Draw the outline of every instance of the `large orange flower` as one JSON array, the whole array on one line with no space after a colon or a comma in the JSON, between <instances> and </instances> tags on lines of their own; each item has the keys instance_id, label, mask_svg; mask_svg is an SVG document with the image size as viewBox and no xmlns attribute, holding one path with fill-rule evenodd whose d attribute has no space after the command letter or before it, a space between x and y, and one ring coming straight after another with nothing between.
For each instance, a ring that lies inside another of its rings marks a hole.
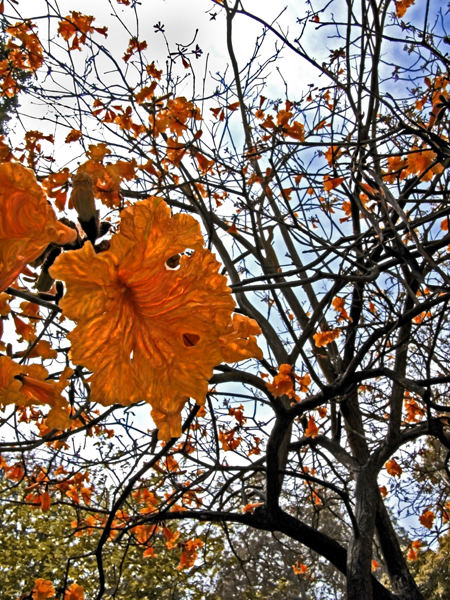
<instances>
[{"instance_id":1,"label":"large orange flower","mask_svg":"<svg viewBox=\"0 0 450 600\"><path fill-rule=\"evenodd\" d=\"M61 302L62 312L78 323L69 336L72 343L71 360L93 371L91 382L91 399L106 405L117 403L128 405L144 399L151 404L153 417L163 439L181 435L181 410L189 396L203 405L213 367L225 360L231 362L252 356L263 357L253 337L260 331L255 322L244 318L232 319L234 303L224 277L218 273L219 265L212 253L204 247L199 225L191 216L179 214L172 217L166 204L160 199L150 198L123 211L120 232L112 237L110 250L97 254L89 242L79 250L66 252L57 259L51 270L52 277L65 280L68 289ZM181 256L178 266L175 257L187 249L195 251Z\"/></svg>"},{"instance_id":2,"label":"large orange flower","mask_svg":"<svg viewBox=\"0 0 450 600\"><path fill-rule=\"evenodd\" d=\"M48 380L48 371L40 364L20 365L7 356L0 356L0 409L10 404L15 404L19 406L47 405L51 407L46 419L46 425L52 429L64 429L72 425L69 414L69 406L67 401L61 394L68 383L68 379L72 373L72 369L66 367L62 373L58 381Z\"/></svg>"},{"instance_id":3,"label":"large orange flower","mask_svg":"<svg viewBox=\"0 0 450 600\"><path fill-rule=\"evenodd\" d=\"M42 189L37 182L34 173L19 163L9 163L0 163L0 290L5 289L18 275L27 263L36 259L51 242L62 244L70 243L76 239L76 231L58 222L51 206L49 205Z\"/></svg>"}]
</instances>

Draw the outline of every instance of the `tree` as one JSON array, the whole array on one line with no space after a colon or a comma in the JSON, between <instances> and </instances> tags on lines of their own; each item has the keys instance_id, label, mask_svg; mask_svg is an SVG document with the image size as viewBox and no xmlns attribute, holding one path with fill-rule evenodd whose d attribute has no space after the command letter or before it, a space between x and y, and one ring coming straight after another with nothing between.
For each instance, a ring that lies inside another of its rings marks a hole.
<instances>
[{"instance_id":1,"label":"tree","mask_svg":"<svg viewBox=\"0 0 450 600\"><path fill-rule=\"evenodd\" d=\"M37 577L62 583L68 587L75 582L70 578L66 579L67 560L77 563L77 576L76 583L80 585L88 598L94 595L97 587L96 564L93 552L102 531L97 527L87 536L84 531L76 532L74 526L80 513L68 502L53 503L43 514L39 506L31 507L25 500L28 491L21 485L12 488L2 481L0 513L2 520L7 526L0 539L2 558L0 569L2 585L0 600L7 600L17 597L21 591L26 595L32 590L34 581ZM222 550L221 539L205 533L203 538L208 545L208 552L202 555L202 564L193 571L176 570L178 559L174 552L168 552L163 539L157 545L157 553L153 558L142 559L142 549L130 539L110 544L105 553L106 598L127 599L131 597L144 600L190 598L197 600L203 599L208 588L206 573L210 578L214 572L214 556ZM106 496L102 499L106 510L108 505Z\"/></svg>"},{"instance_id":2,"label":"tree","mask_svg":"<svg viewBox=\"0 0 450 600\"><path fill-rule=\"evenodd\" d=\"M100 20L48 0L39 4L42 32L16 2L4 2L7 32L16 45L11 66L28 68L34 80L24 92L42 123L24 118L23 140L2 145L0 247L2 318L12 332L4 340L0 362L0 401L4 407L1 447L5 477L30 489L25 502L46 508L67 497L80 512L76 530L90 532L93 522L102 532L91 551L97 565L96 600L105 597L105 560L111 537L139 544L147 557L160 538L179 550L180 567L192 568L204 541L176 527L178 523L236 523L255 530L279 533L311 550L345 577L347 599L422 599L410 565L445 532L449 506L417 472L428 439L448 461L449 324L448 81L448 37L440 4L429 0L416 6L414 0L306 3L300 16L292 2L278 15L250 12L245 0L205 2L204 7L228 57L228 65L211 72L199 39L173 41L160 19L146 35L167 45L165 69L151 57L152 45L140 31L144 7L131 0L105 2L127 41L115 43ZM40 577L33 594L37 597L81 597L81 590ZM397 523L407 514L422 537L403 544ZM239 46L236 30L254 38L250 49ZM312 565L295 562L298 577L310 577ZM11 69L2 71L3 89L11 90ZM67 566L71 580L78 577L76 561ZM40 458L31 465L25 460L30 451Z\"/></svg>"}]
</instances>

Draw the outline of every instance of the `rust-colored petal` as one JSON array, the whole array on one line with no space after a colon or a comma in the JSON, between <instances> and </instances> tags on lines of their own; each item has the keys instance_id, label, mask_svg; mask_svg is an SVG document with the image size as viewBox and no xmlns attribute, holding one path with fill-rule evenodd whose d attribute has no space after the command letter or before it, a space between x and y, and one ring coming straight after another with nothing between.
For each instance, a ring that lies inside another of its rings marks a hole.
<instances>
[{"instance_id":1,"label":"rust-colored petal","mask_svg":"<svg viewBox=\"0 0 450 600\"><path fill-rule=\"evenodd\" d=\"M60 304L65 315L78 323L69 336L72 343L71 360L94 371L90 380L92 399L105 405L117 403L127 405L144 399L152 405L154 419L160 429L160 437L164 439L179 435L181 431L180 413L188 397L193 397L200 405L204 403L209 379L215 366L224 360L238 360L262 354L255 342L253 334L259 332L258 326L243 319L231 320L234 303L224 277L219 274L219 264L212 253L204 247L199 225L191 216L178 214L172 217L166 204L160 199L150 198L123 211L120 232L112 238L109 250L96 254L88 242L79 250L67 252L59 256L51 270L51 276L66 281L67 291ZM172 260L175 255L182 255L178 265Z\"/></svg>"},{"instance_id":2,"label":"rust-colored petal","mask_svg":"<svg viewBox=\"0 0 450 600\"><path fill-rule=\"evenodd\" d=\"M261 333L260 328L256 321L240 314L234 314L229 327L230 332L225 336L220 339L222 350L222 354L224 362L235 362L249 358L254 357L261 359L263 358L262 350L258 347L255 336Z\"/></svg>"},{"instance_id":3,"label":"rust-colored petal","mask_svg":"<svg viewBox=\"0 0 450 600\"><path fill-rule=\"evenodd\" d=\"M10 404L20 404L23 399L23 396L21 391L22 385L21 381L20 381L14 377L23 373L23 368L7 356L0 356L0 406L4 406Z\"/></svg>"},{"instance_id":4,"label":"rust-colored petal","mask_svg":"<svg viewBox=\"0 0 450 600\"><path fill-rule=\"evenodd\" d=\"M62 244L70 243L76 239L77 232L57 221L56 217L52 208L49 204L42 189L37 182L34 173L19 163L0 163L0 290L6 288L19 274L27 263L36 259L51 242Z\"/></svg>"},{"instance_id":5,"label":"rust-colored petal","mask_svg":"<svg viewBox=\"0 0 450 600\"><path fill-rule=\"evenodd\" d=\"M66 366L58 381L48 380L48 371L40 364L20 365L8 357L0 356L0 406L15 404L19 406L47 405L51 407L47 417L47 425L52 429L64 429L72 424L70 418L68 401L60 394L67 385L68 379L74 371ZM19 374L21 378L16 378Z\"/></svg>"}]
</instances>

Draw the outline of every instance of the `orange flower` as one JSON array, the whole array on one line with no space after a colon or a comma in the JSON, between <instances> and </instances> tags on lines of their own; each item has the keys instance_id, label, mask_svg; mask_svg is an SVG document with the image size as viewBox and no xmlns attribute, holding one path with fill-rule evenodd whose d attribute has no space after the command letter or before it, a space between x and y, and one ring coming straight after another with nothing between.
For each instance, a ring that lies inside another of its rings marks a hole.
<instances>
[{"instance_id":1,"label":"orange flower","mask_svg":"<svg viewBox=\"0 0 450 600\"><path fill-rule=\"evenodd\" d=\"M396 15L399 19L400 18L404 16L408 8L414 4L415 0L397 0L395 1L396 9Z\"/></svg>"},{"instance_id":2,"label":"orange flower","mask_svg":"<svg viewBox=\"0 0 450 600\"><path fill-rule=\"evenodd\" d=\"M305 436L314 438L318 436L319 432L318 428L316 424L313 416L309 416L307 428L305 430Z\"/></svg>"},{"instance_id":3,"label":"orange flower","mask_svg":"<svg viewBox=\"0 0 450 600\"><path fill-rule=\"evenodd\" d=\"M328 175L324 175L324 189L328 192L332 191L334 189L340 185L344 181L344 177L336 177L332 178Z\"/></svg>"},{"instance_id":4,"label":"orange flower","mask_svg":"<svg viewBox=\"0 0 450 600\"><path fill-rule=\"evenodd\" d=\"M371 571L373 572L380 568L380 563L374 559L371 562Z\"/></svg>"},{"instance_id":5,"label":"orange flower","mask_svg":"<svg viewBox=\"0 0 450 600\"><path fill-rule=\"evenodd\" d=\"M245 506L244 505L243 512L246 513L253 513L256 508L264 505L264 503L262 502L253 502L255 503L250 503Z\"/></svg>"},{"instance_id":6,"label":"orange flower","mask_svg":"<svg viewBox=\"0 0 450 600\"><path fill-rule=\"evenodd\" d=\"M341 322L342 320L351 321L351 319L348 314L345 308L345 300L342 298L337 296L332 300L332 305L335 311L339 312L339 314L338 321Z\"/></svg>"},{"instance_id":7,"label":"orange flower","mask_svg":"<svg viewBox=\"0 0 450 600\"><path fill-rule=\"evenodd\" d=\"M422 545L422 543L420 540L416 540L411 542L409 550L407 554L407 558L409 561L413 561L417 560L419 555L418 553Z\"/></svg>"},{"instance_id":8,"label":"orange flower","mask_svg":"<svg viewBox=\"0 0 450 600\"><path fill-rule=\"evenodd\" d=\"M411 397L409 393L405 393L404 404L405 409L406 413L405 421L413 423L421 420L425 413L425 410Z\"/></svg>"},{"instance_id":9,"label":"orange flower","mask_svg":"<svg viewBox=\"0 0 450 600\"><path fill-rule=\"evenodd\" d=\"M53 598L55 595L55 589L51 581L40 578L35 580L33 589L32 594L32 600L45 600L49 598Z\"/></svg>"},{"instance_id":10,"label":"orange flower","mask_svg":"<svg viewBox=\"0 0 450 600\"><path fill-rule=\"evenodd\" d=\"M37 182L34 173L19 163L0 163L0 289L4 289L13 282L28 262L34 261L50 243L65 244L73 242L77 236L76 231L64 225L58 221L41 188Z\"/></svg>"},{"instance_id":11,"label":"orange flower","mask_svg":"<svg viewBox=\"0 0 450 600\"><path fill-rule=\"evenodd\" d=\"M261 349L257 346L256 337L261 331L256 321L240 314L233 314L231 324L228 328L227 333L219 338L219 342L223 359L226 362L235 362L249 358L254 357L262 359L263 355Z\"/></svg>"},{"instance_id":12,"label":"orange flower","mask_svg":"<svg viewBox=\"0 0 450 600\"><path fill-rule=\"evenodd\" d=\"M0 356L0 406L4 406L10 404L21 404L21 400L23 403L23 398L21 390L22 384L15 376L23 372L23 368L7 356Z\"/></svg>"},{"instance_id":13,"label":"orange flower","mask_svg":"<svg viewBox=\"0 0 450 600\"><path fill-rule=\"evenodd\" d=\"M300 563L300 561L297 561L292 567L294 574L299 575L305 575L308 571L308 567L304 563Z\"/></svg>"},{"instance_id":14,"label":"orange flower","mask_svg":"<svg viewBox=\"0 0 450 600\"><path fill-rule=\"evenodd\" d=\"M190 540L183 544L180 558L180 562L177 568L178 570L185 569L189 568L193 566L198 555L198 549L203 546L203 542L198 538Z\"/></svg>"},{"instance_id":15,"label":"orange flower","mask_svg":"<svg viewBox=\"0 0 450 600\"><path fill-rule=\"evenodd\" d=\"M72 373L72 369L66 368L58 381L47 380L49 372L42 366L37 364L27 365L19 365L7 356L0 356L0 406L11 404L22 406L27 406L47 404L51 407L46 419L47 425L52 429L64 429L71 425L68 403L61 395L62 391L67 385L68 379Z\"/></svg>"},{"instance_id":16,"label":"orange flower","mask_svg":"<svg viewBox=\"0 0 450 600\"><path fill-rule=\"evenodd\" d=\"M314 340L317 347L325 346L329 344L339 337L341 333L341 329L333 329L335 330L324 331L320 331L313 335Z\"/></svg>"},{"instance_id":17,"label":"orange flower","mask_svg":"<svg viewBox=\"0 0 450 600\"><path fill-rule=\"evenodd\" d=\"M402 473L402 469L395 459L392 458L385 463L385 466L388 473L393 476L400 476Z\"/></svg>"},{"instance_id":18,"label":"orange flower","mask_svg":"<svg viewBox=\"0 0 450 600\"><path fill-rule=\"evenodd\" d=\"M303 393L307 393L310 385L311 383L311 378L308 372L303 376L299 376L295 375L295 379L296 379L300 386L300 390L299 391Z\"/></svg>"},{"instance_id":19,"label":"orange flower","mask_svg":"<svg viewBox=\"0 0 450 600\"><path fill-rule=\"evenodd\" d=\"M281 364L278 369L279 373L274 378L272 383L268 382L266 385L269 391L273 396L278 397L286 395L290 398L294 397L294 392L292 376L292 369L291 365L287 364Z\"/></svg>"},{"instance_id":20,"label":"orange flower","mask_svg":"<svg viewBox=\"0 0 450 600\"><path fill-rule=\"evenodd\" d=\"M123 57L124 62L128 62L132 55L137 52L140 53L147 48L147 44L146 40L139 42L136 37L130 39L128 47Z\"/></svg>"},{"instance_id":21,"label":"orange flower","mask_svg":"<svg viewBox=\"0 0 450 600\"><path fill-rule=\"evenodd\" d=\"M117 207L120 203L120 187L122 179L131 180L135 178L136 162L134 159L127 161L119 161L105 165L102 164L104 157L112 152L103 143L95 145L90 145L87 152L88 160L79 166L75 178L83 174L91 177L94 185L94 192L95 196L100 198L102 202L111 208Z\"/></svg>"},{"instance_id":22,"label":"orange flower","mask_svg":"<svg viewBox=\"0 0 450 600\"><path fill-rule=\"evenodd\" d=\"M79 130L71 129L71 130L65 139L65 143L69 143L77 141L82 137L82 132Z\"/></svg>"},{"instance_id":23,"label":"orange flower","mask_svg":"<svg viewBox=\"0 0 450 600\"><path fill-rule=\"evenodd\" d=\"M19 22L6 28L6 32L12 37L7 42L8 59L14 67L23 70L34 72L43 64L43 54L41 45L38 37L33 31L34 25L27 21L23 22ZM13 38L19 39L22 45L18 45Z\"/></svg>"},{"instance_id":24,"label":"orange flower","mask_svg":"<svg viewBox=\"0 0 450 600\"><path fill-rule=\"evenodd\" d=\"M382 497L385 498L387 496L388 492L388 491L385 485L381 486L380 485L379 489Z\"/></svg>"},{"instance_id":25,"label":"orange flower","mask_svg":"<svg viewBox=\"0 0 450 600\"><path fill-rule=\"evenodd\" d=\"M83 365L94 372L90 380L92 400L107 405L118 403L128 405L143 400L151 403L153 419L160 430L160 438L167 439L181 434L181 411L188 397L192 397L200 404L204 404L212 368L224 360L229 362L262 355L252 336L259 331L255 323L242 318L231 319L234 303L225 278L218 273L219 265L212 253L204 248L199 225L191 216L179 214L172 217L166 204L159 198L149 198L123 211L120 232L112 238L109 250L96 255L89 241L82 249L61 254L51 269L52 277L66 280L67 292L61 303L62 311L78 324L69 335L72 343L71 358L74 363ZM184 252L186 248L193 249L194 254L182 256L177 266L171 267L167 260Z\"/></svg>"},{"instance_id":26,"label":"orange flower","mask_svg":"<svg viewBox=\"0 0 450 600\"><path fill-rule=\"evenodd\" d=\"M85 596L84 595L84 591L83 587L75 583L72 583L66 591L64 596L64 600L84 600Z\"/></svg>"},{"instance_id":27,"label":"orange flower","mask_svg":"<svg viewBox=\"0 0 450 600\"><path fill-rule=\"evenodd\" d=\"M436 516L434 512L430 510L426 510L420 515L419 519L420 523L425 527L429 529L431 529Z\"/></svg>"},{"instance_id":28,"label":"orange flower","mask_svg":"<svg viewBox=\"0 0 450 600\"><path fill-rule=\"evenodd\" d=\"M435 164L437 156L432 150L419 150L416 146L407 157L407 171L412 174L416 174L421 176L421 180L428 181L432 179L434 174L442 173L443 167L439 162Z\"/></svg>"},{"instance_id":29,"label":"orange flower","mask_svg":"<svg viewBox=\"0 0 450 600\"><path fill-rule=\"evenodd\" d=\"M87 35L95 31L107 37L107 28L105 27L101 28L93 27L92 24L95 19L93 16L84 15L76 11L71 11L71 13L59 22L58 29L58 33L62 36L64 40L69 41L73 36L72 44L70 50L76 49L81 50L80 45L85 44L87 39Z\"/></svg>"},{"instance_id":30,"label":"orange flower","mask_svg":"<svg viewBox=\"0 0 450 600\"><path fill-rule=\"evenodd\" d=\"M341 151L338 146L330 146L324 154L325 157L330 167L331 166L332 166L336 160L337 160L341 153Z\"/></svg>"}]
</instances>

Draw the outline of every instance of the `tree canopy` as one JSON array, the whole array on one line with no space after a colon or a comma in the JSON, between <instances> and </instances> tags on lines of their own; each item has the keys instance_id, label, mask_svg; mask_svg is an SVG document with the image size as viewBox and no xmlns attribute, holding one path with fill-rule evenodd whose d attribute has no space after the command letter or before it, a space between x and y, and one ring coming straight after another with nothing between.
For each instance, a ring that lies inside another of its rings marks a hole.
<instances>
[{"instance_id":1,"label":"tree canopy","mask_svg":"<svg viewBox=\"0 0 450 600\"><path fill-rule=\"evenodd\" d=\"M19 532L30 531L30 546L15 556L32 570L15 574L15 559L0 566L8 575L8 598L72 600L122 598L124 585L138 597L228 598L226 572L235 559L243 569L232 583L242 596L403 600L441 599L447 585L434 568L448 548L450 295L449 110L449 45L445 9L438 0L378 0L268 3L245 0L204 0L166 3L165 11L136 0L103 0L92 6L52 0L1 1L0 84L4 136L0 142L0 435L1 511ZM271 562L269 581L257 576L265 561ZM48 565L49 547L59 567Z\"/></svg>"}]
</instances>

